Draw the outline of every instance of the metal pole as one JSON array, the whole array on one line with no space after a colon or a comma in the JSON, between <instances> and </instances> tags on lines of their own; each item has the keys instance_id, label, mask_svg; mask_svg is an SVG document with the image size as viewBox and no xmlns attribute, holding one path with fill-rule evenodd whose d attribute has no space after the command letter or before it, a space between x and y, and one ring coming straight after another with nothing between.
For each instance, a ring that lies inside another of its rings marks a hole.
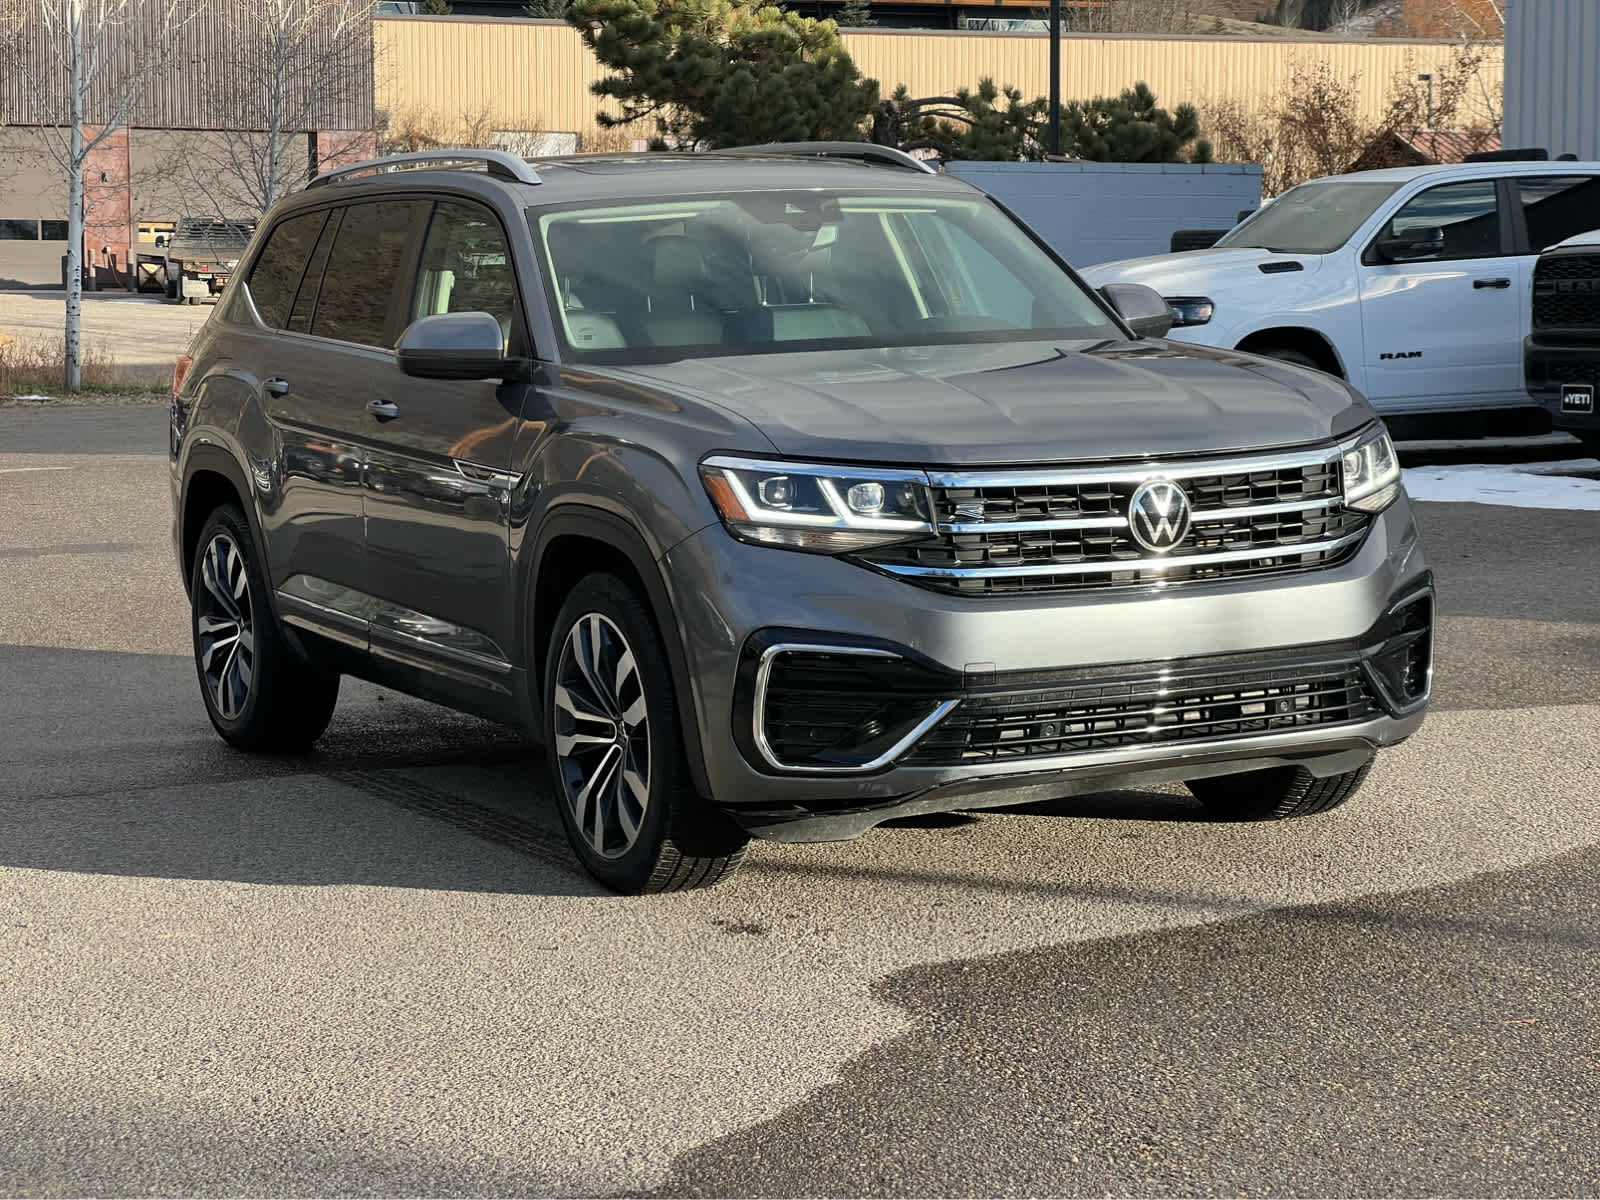
<instances>
[{"instance_id":1,"label":"metal pole","mask_svg":"<svg viewBox=\"0 0 1600 1200\"><path fill-rule=\"evenodd\" d=\"M1061 151L1060 117L1061 111L1061 0L1050 0L1050 49L1049 136L1048 140L1049 152L1053 155L1059 155Z\"/></svg>"}]
</instances>

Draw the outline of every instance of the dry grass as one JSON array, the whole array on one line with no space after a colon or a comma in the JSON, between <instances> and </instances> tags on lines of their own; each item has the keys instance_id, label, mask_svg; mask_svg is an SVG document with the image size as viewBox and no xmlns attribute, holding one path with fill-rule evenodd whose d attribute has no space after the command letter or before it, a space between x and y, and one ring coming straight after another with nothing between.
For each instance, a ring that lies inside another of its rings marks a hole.
<instances>
[{"instance_id":1,"label":"dry grass","mask_svg":"<svg viewBox=\"0 0 1600 1200\"><path fill-rule=\"evenodd\" d=\"M41 394L53 397L64 395L65 355L65 337L0 335L0 398L11 399L25 395ZM170 382L170 374L152 367L120 368L103 341L86 339L83 344L82 363L82 382L86 393L104 395L144 395L161 392Z\"/></svg>"}]
</instances>

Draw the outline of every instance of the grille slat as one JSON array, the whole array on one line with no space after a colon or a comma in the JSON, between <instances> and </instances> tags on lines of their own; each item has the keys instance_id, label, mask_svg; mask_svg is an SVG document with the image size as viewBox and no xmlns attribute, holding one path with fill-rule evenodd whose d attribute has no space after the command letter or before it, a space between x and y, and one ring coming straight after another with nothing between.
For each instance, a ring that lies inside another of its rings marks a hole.
<instances>
[{"instance_id":1,"label":"grille slat","mask_svg":"<svg viewBox=\"0 0 1600 1200\"><path fill-rule=\"evenodd\" d=\"M1365 721L1380 711L1358 664L1351 662L1296 667L1227 671L1175 680L1159 672L1114 682L1099 682L968 698L912 749L906 761L935 766L1230 738Z\"/></svg>"},{"instance_id":2,"label":"grille slat","mask_svg":"<svg viewBox=\"0 0 1600 1200\"><path fill-rule=\"evenodd\" d=\"M1036 469L1014 473L1015 484L1003 473L975 480L962 474L936 479L932 495L937 536L868 552L862 559L927 588L971 595L1057 592L1190 582L1319 568L1337 563L1353 553L1371 518L1343 508L1338 457L1331 451L1283 457L1266 464L1217 462L1137 469L1063 468L1058 479ZM1146 478L1172 477L1190 497L1191 527L1181 544L1170 553L1154 556L1135 540L1127 519L1132 495Z\"/></svg>"}]
</instances>

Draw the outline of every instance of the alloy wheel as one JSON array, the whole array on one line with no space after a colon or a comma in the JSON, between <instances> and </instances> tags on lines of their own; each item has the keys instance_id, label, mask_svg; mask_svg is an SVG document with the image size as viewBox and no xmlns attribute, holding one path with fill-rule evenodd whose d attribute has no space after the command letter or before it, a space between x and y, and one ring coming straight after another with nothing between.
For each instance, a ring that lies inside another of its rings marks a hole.
<instances>
[{"instance_id":1,"label":"alloy wheel","mask_svg":"<svg viewBox=\"0 0 1600 1200\"><path fill-rule=\"evenodd\" d=\"M197 655L207 691L217 712L227 721L239 720L249 697L255 669L255 632L249 584L244 558L233 538L220 532L204 548L201 563L201 586L197 594L195 611Z\"/></svg>"},{"instance_id":2,"label":"alloy wheel","mask_svg":"<svg viewBox=\"0 0 1600 1200\"><path fill-rule=\"evenodd\" d=\"M581 838L598 855L609 860L621 857L637 842L649 804L651 776L649 712L636 657L619 627L603 614L589 612L574 621L562 646L556 672L553 696L553 746L565 792L564 800Z\"/></svg>"}]
</instances>

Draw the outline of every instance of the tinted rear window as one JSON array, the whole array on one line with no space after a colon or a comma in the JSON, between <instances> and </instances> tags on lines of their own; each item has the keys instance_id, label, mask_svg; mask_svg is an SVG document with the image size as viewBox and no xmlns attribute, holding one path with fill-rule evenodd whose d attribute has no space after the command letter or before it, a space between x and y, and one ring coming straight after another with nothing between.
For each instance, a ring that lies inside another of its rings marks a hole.
<instances>
[{"instance_id":1,"label":"tinted rear window","mask_svg":"<svg viewBox=\"0 0 1600 1200\"><path fill-rule=\"evenodd\" d=\"M252 269L248 284L251 295L264 321L273 328L282 328L286 325L305 266L327 216L325 210L290 217L276 226L269 235L268 240Z\"/></svg>"},{"instance_id":2,"label":"tinted rear window","mask_svg":"<svg viewBox=\"0 0 1600 1200\"><path fill-rule=\"evenodd\" d=\"M312 329L317 336L376 347L391 347L393 339L388 336L388 320L395 295L410 282L400 280L419 203L407 201L356 204L346 209L325 268Z\"/></svg>"}]
</instances>

